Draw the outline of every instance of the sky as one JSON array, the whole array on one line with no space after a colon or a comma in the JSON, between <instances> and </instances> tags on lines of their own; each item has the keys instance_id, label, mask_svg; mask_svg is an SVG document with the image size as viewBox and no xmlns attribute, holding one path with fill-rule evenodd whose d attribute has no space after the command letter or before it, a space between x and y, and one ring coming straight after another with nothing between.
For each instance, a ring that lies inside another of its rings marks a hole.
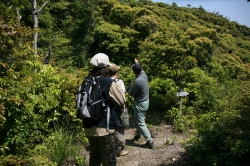
<instances>
[{"instance_id":1,"label":"sky","mask_svg":"<svg viewBox=\"0 0 250 166\"><path fill-rule=\"evenodd\" d=\"M212 12L217 12L225 17L229 18L229 21L234 21L240 24L248 26L250 29L250 2L247 2L247 0L151 0L154 2L161 2L166 3L172 5L173 1L174 2L180 7L182 6L187 7L187 4L190 4L192 8L193 7L197 7L198 8L200 6L207 11Z\"/></svg>"}]
</instances>

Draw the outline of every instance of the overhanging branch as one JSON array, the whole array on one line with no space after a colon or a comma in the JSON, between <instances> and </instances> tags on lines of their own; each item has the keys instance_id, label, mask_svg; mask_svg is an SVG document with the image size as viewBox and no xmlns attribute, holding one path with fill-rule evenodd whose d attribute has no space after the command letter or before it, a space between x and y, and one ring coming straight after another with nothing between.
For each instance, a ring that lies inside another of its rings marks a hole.
<instances>
[{"instance_id":1,"label":"overhanging branch","mask_svg":"<svg viewBox=\"0 0 250 166\"><path fill-rule=\"evenodd\" d=\"M50 0L47 0L39 9L38 11L37 9L37 14L41 13L40 12L44 7Z\"/></svg>"}]
</instances>

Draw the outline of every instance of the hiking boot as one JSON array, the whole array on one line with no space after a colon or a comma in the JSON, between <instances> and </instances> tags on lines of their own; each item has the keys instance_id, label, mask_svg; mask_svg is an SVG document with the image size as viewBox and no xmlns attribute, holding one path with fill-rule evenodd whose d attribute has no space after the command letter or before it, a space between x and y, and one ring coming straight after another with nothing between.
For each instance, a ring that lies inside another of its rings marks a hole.
<instances>
[{"instance_id":1,"label":"hiking boot","mask_svg":"<svg viewBox=\"0 0 250 166\"><path fill-rule=\"evenodd\" d=\"M117 157L124 156L128 154L130 152L126 151L122 151L122 152L117 154Z\"/></svg>"},{"instance_id":2,"label":"hiking boot","mask_svg":"<svg viewBox=\"0 0 250 166\"><path fill-rule=\"evenodd\" d=\"M154 145L154 141L153 140L149 140L151 141L147 141L144 145L143 143L142 147L147 148L153 149Z\"/></svg>"},{"instance_id":3,"label":"hiking boot","mask_svg":"<svg viewBox=\"0 0 250 166\"><path fill-rule=\"evenodd\" d=\"M135 135L134 138L134 140L138 141L141 137L141 135Z\"/></svg>"}]
</instances>

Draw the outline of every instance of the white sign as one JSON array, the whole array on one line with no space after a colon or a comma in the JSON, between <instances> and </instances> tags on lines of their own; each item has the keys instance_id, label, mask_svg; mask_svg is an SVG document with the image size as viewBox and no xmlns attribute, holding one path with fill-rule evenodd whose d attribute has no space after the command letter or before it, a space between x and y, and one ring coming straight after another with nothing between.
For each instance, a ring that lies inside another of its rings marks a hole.
<instances>
[{"instance_id":1,"label":"white sign","mask_svg":"<svg viewBox=\"0 0 250 166\"><path fill-rule=\"evenodd\" d=\"M180 96L186 96L190 93L186 92L177 92L177 94L175 95Z\"/></svg>"}]
</instances>

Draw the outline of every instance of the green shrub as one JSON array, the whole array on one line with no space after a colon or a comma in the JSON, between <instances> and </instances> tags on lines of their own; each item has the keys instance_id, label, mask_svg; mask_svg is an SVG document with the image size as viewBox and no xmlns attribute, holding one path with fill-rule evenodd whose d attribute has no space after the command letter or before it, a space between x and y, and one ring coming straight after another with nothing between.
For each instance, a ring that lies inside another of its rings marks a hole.
<instances>
[{"instance_id":1,"label":"green shrub","mask_svg":"<svg viewBox=\"0 0 250 166\"><path fill-rule=\"evenodd\" d=\"M178 103L178 99L176 96L177 88L174 81L170 79L154 78L150 83L149 81L150 95L150 108L148 109L156 110L160 112L164 112L170 109Z\"/></svg>"},{"instance_id":2,"label":"green shrub","mask_svg":"<svg viewBox=\"0 0 250 166\"><path fill-rule=\"evenodd\" d=\"M4 108L3 115L6 119L1 127L0 144L4 144L11 148L11 154L24 154L30 149L34 148L35 145L42 142L41 135L44 134L50 134L53 130L53 121L59 119L64 123L64 119L68 119L70 125L75 126L73 125L81 126L79 122L75 117L75 93L77 89L77 84L80 82L81 78L77 78L77 75L68 74L63 70L57 71L57 68L53 68L52 66L43 66L40 62L34 61L26 61L23 65L23 71L14 73L11 69L6 72L9 76L2 79L0 79L0 82L3 86L5 93L0 94L0 100L2 101ZM37 72L33 72L35 68Z\"/></svg>"},{"instance_id":3,"label":"green shrub","mask_svg":"<svg viewBox=\"0 0 250 166\"><path fill-rule=\"evenodd\" d=\"M37 145L35 149L30 151L29 154L32 156L30 162L36 165L40 165L45 161L52 164L55 163L58 165L65 164L73 164L77 163L81 165L86 165L86 160L85 156L81 156L81 151L85 144L86 145L87 145L87 141L86 137L82 137L84 136L82 131L76 131L72 130L66 126L64 127L54 123L55 125L55 132L52 133L48 138L44 138L44 140L43 144L39 145Z\"/></svg>"},{"instance_id":4,"label":"green shrub","mask_svg":"<svg viewBox=\"0 0 250 166\"><path fill-rule=\"evenodd\" d=\"M250 127L249 122L247 122L239 115L239 111L229 111L231 112L216 113L214 112L201 115L199 119L196 121L195 126L198 132L198 136L195 140L194 138L192 144L188 149L189 154L193 160L193 165L221 165L238 166L245 165L249 163L250 147Z\"/></svg>"},{"instance_id":5,"label":"green shrub","mask_svg":"<svg viewBox=\"0 0 250 166\"><path fill-rule=\"evenodd\" d=\"M10 154L6 156L0 156L0 165L5 166L23 166L27 164L27 163L26 159L22 156L17 156Z\"/></svg>"},{"instance_id":6,"label":"green shrub","mask_svg":"<svg viewBox=\"0 0 250 166\"><path fill-rule=\"evenodd\" d=\"M192 115L184 115L180 116L180 114L178 114L175 119L173 127L174 132L181 132L179 133L186 131L190 129L193 129L196 118L196 116Z\"/></svg>"}]
</instances>

